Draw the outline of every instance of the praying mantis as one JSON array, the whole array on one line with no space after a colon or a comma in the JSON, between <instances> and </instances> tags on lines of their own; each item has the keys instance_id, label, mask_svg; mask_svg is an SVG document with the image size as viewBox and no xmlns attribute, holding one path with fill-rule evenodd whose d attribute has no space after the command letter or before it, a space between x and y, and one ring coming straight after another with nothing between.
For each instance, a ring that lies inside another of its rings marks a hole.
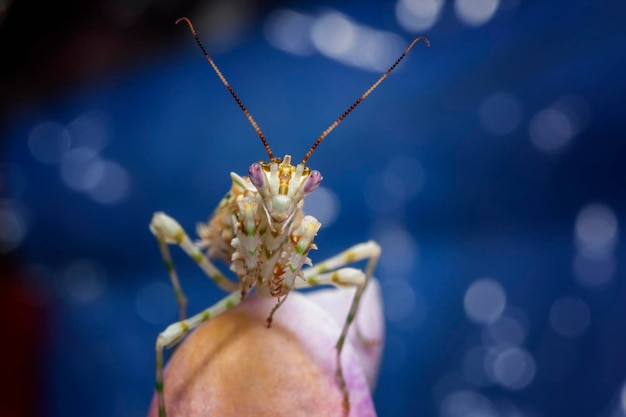
<instances>
[{"instance_id":1,"label":"praying mantis","mask_svg":"<svg viewBox=\"0 0 626 417\"><path fill-rule=\"evenodd\" d=\"M281 158L274 155L262 131L203 46L190 20L184 16L175 23L186 23L208 62L245 115L259 137L267 153L269 162L255 162L250 165L247 178L231 172L232 186L206 224L200 224L197 229L199 240L194 243L175 219L162 212L155 212L149 227L155 236L176 296L180 320L170 325L158 335L156 343L156 387L159 416L166 417L163 377L164 350L174 346L196 327L243 302L253 289L259 297L273 297L278 301L268 313L265 326L271 327L273 317L293 289L328 285L357 288L335 347L336 361L336 380L342 392L345 415L349 412L349 394L341 364L341 354L350 327L358 311L360 299L375 268L381 252L380 246L373 241L357 244L326 260L313 264L308 256L309 251L317 248L313 242L321 224L315 217L302 213L304 197L316 190L323 179L320 172L309 168L306 163L320 143L350 113L388 76L419 40L430 46L428 39L421 37L415 38L393 65L373 84L318 137L299 163L293 166L291 154ZM169 245L178 245L217 286L229 293L220 301L190 317L186 318L186 299L170 254ZM221 272L210 259L223 259L237 278L236 282ZM345 266L357 261L367 261L364 270Z\"/></svg>"}]
</instances>

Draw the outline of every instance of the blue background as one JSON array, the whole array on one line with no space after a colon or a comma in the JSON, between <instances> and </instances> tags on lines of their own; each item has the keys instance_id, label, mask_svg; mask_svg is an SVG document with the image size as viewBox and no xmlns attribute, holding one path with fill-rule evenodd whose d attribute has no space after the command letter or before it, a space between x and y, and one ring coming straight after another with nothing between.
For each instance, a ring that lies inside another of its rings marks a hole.
<instances>
[{"instance_id":1,"label":"blue background","mask_svg":"<svg viewBox=\"0 0 626 417\"><path fill-rule=\"evenodd\" d=\"M626 366L626 283L623 261L626 251L621 234L626 215L625 112L626 6L620 2L505 0L485 23L470 27L455 12L453 0L445 3L435 24L416 33L397 21L392 1L292 2L251 13L235 12L226 32L211 29L207 10L189 14L206 46L265 133L275 154L301 157L318 135L378 77L379 72L334 60L309 41L303 55L283 51L270 41L278 9L299 12L309 23L339 15L360 27L396 34L402 41L398 54L416 34L429 36L431 48L419 43L393 74L321 144L308 163L324 175L325 198L316 203L334 208L335 219L320 231L314 259L323 259L355 243L374 238L384 246L379 272L388 312L386 347L374 400L381 416L621 416ZM175 302L167 287L167 276L148 225L153 212L161 209L177 218L192 235L197 221L205 221L229 186L229 171L244 174L251 162L267 158L258 138L208 65L185 27L177 27L173 40L130 64L50 95L14 105L5 115L2 133L2 183L5 255L20 260L24 285L45 315L37 397L44 416L144 416L153 393L155 336L177 316ZM193 312L216 301L221 295L184 255L173 252ZM494 342L494 319L512 317L511 338ZM562 138L552 151L542 138ZM480 294L480 282L493 291ZM475 318L484 310L490 317Z\"/></svg>"}]
</instances>

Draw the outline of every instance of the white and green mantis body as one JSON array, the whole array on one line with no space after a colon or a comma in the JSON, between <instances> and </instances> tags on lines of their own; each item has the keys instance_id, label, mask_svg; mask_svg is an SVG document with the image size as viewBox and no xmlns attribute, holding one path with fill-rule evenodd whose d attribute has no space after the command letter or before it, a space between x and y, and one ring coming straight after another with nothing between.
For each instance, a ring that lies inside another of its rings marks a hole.
<instances>
[{"instance_id":1,"label":"white and green mantis body","mask_svg":"<svg viewBox=\"0 0 626 417\"><path fill-rule=\"evenodd\" d=\"M200 324L241 303L253 288L259 297L276 297L277 303L269 313L265 325L271 326L273 316L285 300L292 289L323 285L357 288L336 346L336 378L343 393L346 415L349 410L349 395L341 365L341 354L349 328L358 310L360 300L375 267L381 251L379 245L373 241L356 245L335 256L314 265L308 256L310 250L316 248L313 241L321 224L312 216L303 214L302 209L305 196L315 191L322 179L320 171L312 170L305 164L317 146L349 113L381 83L419 40L429 41L421 37L415 39L393 65L315 141L300 163L294 166L290 155L280 158L274 156L260 129L202 45L189 19L181 18L177 22L186 22L206 58L244 113L259 136L268 154L269 162L252 163L245 178L231 172L232 186L207 223L198 226L199 241L193 243L177 221L162 212L155 213L149 228L155 235L175 292L181 318L160 333L156 342L156 387L160 417L166 416L163 382L163 352L165 348L173 346ZM169 252L169 244L179 245L217 285L229 293L222 300L193 316L186 318L186 300ZM237 277L236 283L228 278L211 262L215 257L230 263L230 269ZM367 260L364 271L346 265L361 260Z\"/></svg>"}]
</instances>

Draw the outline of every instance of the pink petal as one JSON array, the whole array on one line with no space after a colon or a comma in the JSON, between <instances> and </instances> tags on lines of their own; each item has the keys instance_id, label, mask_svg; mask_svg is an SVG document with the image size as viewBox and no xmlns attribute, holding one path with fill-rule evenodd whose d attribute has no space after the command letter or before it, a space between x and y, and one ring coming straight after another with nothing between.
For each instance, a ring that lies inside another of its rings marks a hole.
<instances>
[{"instance_id":1,"label":"pink petal","mask_svg":"<svg viewBox=\"0 0 626 417\"><path fill-rule=\"evenodd\" d=\"M344 416L342 404L343 397L335 378L336 360L335 347L345 315L340 319L340 310L347 310L351 301L352 290L333 290L307 295L293 291L275 315L271 330L265 327L265 319L277 300L252 296L241 305L199 327L178 348L170 360L165 373L165 398L168 416L196 417L201 416ZM377 371L381 347L380 343L367 350L361 344L352 331L342 353L343 370L350 394L350 417L371 417L376 415L370 393L370 386ZM366 338L382 341L382 320L380 294L376 283L365 292L356 321ZM150 408L149 416L158 416L155 397ZM332 305L331 312L324 310L322 305Z\"/></svg>"},{"instance_id":2,"label":"pink petal","mask_svg":"<svg viewBox=\"0 0 626 417\"><path fill-rule=\"evenodd\" d=\"M384 343L384 320L382 300L380 285L377 280L371 279L361 299L359 311L348 333L348 338L351 344L355 349L371 390L375 389ZM308 293L307 297L318 304L331 315L339 326L343 326L354 294L354 290L348 289L337 290L333 288L329 288Z\"/></svg>"}]
</instances>

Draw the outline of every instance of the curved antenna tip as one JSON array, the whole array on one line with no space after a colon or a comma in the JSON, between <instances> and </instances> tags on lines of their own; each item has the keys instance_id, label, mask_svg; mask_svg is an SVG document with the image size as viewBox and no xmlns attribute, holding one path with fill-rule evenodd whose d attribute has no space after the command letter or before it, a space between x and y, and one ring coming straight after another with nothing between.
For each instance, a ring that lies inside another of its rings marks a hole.
<instances>
[{"instance_id":1,"label":"curved antenna tip","mask_svg":"<svg viewBox=\"0 0 626 417\"><path fill-rule=\"evenodd\" d=\"M183 16L183 17L178 18L175 22L175 24L179 24L181 21L185 21L192 29L193 27L193 26L189 18Z\"/></svg>"},{"instance_id":2,"label":"curved antenna tip","mask_svg":"<svg viewBox=\"0 0 626 417\"><path fill-rule=\"evenodd\" d=\"M428 47L432 46L428 38L420 36L420 37L415 38L413 42L412 41L411 46L418 42L419 41L423 41L426 45Z\"/></svg>"}]
</instances>

